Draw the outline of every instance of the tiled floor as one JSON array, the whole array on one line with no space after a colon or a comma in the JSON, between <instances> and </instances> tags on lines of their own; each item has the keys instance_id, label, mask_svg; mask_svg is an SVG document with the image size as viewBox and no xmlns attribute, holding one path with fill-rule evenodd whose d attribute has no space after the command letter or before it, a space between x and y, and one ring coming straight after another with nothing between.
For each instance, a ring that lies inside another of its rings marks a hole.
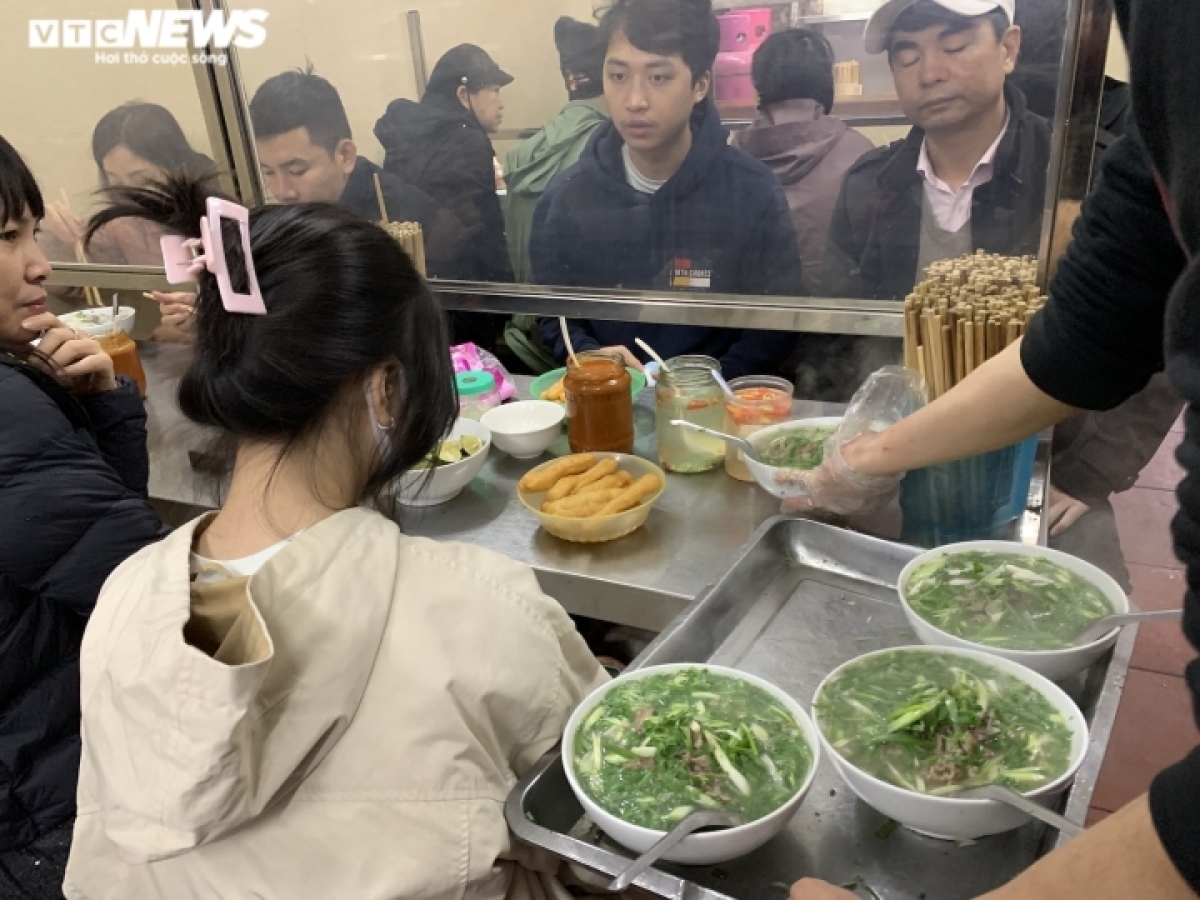
<instances>
[{"instance_id":1,"label":"tiled floor","mask_svg":"<svg viewBox=\"0 0 1200 900\"><path fill-rule=\"evenodd\" d=\"M1200 742L1182 672L1197 653L1182 636L1178 622L1162 622L1141 626L1118 714L1087 822L1091 826L1144 792L1159 769L1177 761ZM1134 587L1132 601L1142 609L1163 609L1181 605L1185 587L1182 567L1173 555L1169 526L1176 507L1173 489L1182 475L1174 459L1174 451L1183 434L1173 431L1156 458L1143 472L1137 487L1114 498L1119 533Z\"/></svg>"}]
</instances>

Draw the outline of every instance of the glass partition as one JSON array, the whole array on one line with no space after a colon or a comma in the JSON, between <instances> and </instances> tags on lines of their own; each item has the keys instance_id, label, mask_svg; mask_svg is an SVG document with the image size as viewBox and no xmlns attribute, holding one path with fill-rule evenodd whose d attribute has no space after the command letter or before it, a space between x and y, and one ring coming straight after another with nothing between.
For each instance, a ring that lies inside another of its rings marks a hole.
<instances>
[{"instance_id":1,"label":"glass partition","mask_svg":"<svg viewBox=\"0 0 1200 900\"><path fill-rule=\"evenodd\" d=\"M713 67L694 89L651 98L653 88L628 90L634 79L663 79L644 68L654 55L619 37L605 48L587 31L598 15L592 0L526 0L506 4L503 16L485 0L414 0L408 3L267 0L253 4L269 11L270 41L240 56L249 98L280 72L307 67L337 88L358 154L438 204L450 247L433 253L431 276L459 281L550 285L559 290L604 289L680 294L899 299L910 291L925 263L979 249L1020 256L1038 253L1051 145L1051 124L1034 113L1052 111L1066 23L1066 0L1018 0L1023 35L996 20L965 30L935 5L902 18L886 37L890 51L864 44L864 27L877 5L873 0L809 0L771 3L719 0L715 18L719 47ZM263 163L268 188L294 199L305 192L286 186L289 147L275 147ZM636 180L639 163L649 170L691 112L692 147L671 163ZM389 219L432 218L415 200L387 210L387 181L382 200ZM381 216L376 192L359 190L355 199L364 213ZM975 160L952 160L937 145L978 147ZM912 123L932 130L927 158ZM581 157L576 178L554 180ZM578 20L570 33L555 24L564 15ZM897 140L901 143L864 161L869 152ZM480 48L475 56L460 53L463 43ZM679 31L704 38L692 23Z\"/></svg>"},{"instance_id":2,"label":"glass partition","mask_svg":"<svg viewBox=\"0 0 1200 900\"><path fill-rule=\"evenodd\" d=\"M273 200L342 199L366 216L424 224L430 273L451 307L543 313L576 306L599 318L741 326L761 318L764 328L899 334L888 304L908 293L926 261L979 248L1016 255L1036 255L1044 210L1052 124L1031 118L1054 102L1067 18L1067 0L1017 0L1017 22L1024 27L1015 73L1004 79L1001 39L1016 43L999 28L986 55L963 67L961 31L920 27L890 54L868 52L863 32L876 0L717 0L713 72L688 101L647 105L647 90L623 91L618 83L660 84L648 52L621 39L599 49L590 29L602 0L463 0L360 0L237 0L217 7L268 13L261 45L231 49L235 103L213 95L186 60L139 62L116 50L30 47L30 20L125 19L131 0L37 0L0 11L0 46L28 77L29 88L0 99L5 135L28 157L47 195L78 219L87 216L104 176L92 153L93 133L107 113L134 101L165 107L196 162L215 156L208 133L238 148L254 148L255 96L282 73L310 70L336 89L353 152L325 133L299 151L325 149L331 168L323 173L285 140L257 158ZM995 116L978 115L990 96L1003 105L1005 136L978 168L946 163L935 151L922 171L920 124L955 106L983 132L996 129ZM157 264L155 241L143 233L98 244L87 259L98 264ZM688 121L692 144L675 164L655 165L656 135ZM47 249L56 260L78 261L72 231L48 221ZM755 57L769 58L775 98L763 98L755 81ZM109 178L143 177L135 162L117 152ZM450 51L449 84L428 83ZM481 48L463 58L463 43ZM580 158L575 178L562 176Z\"/></svg>"}]
</instances>

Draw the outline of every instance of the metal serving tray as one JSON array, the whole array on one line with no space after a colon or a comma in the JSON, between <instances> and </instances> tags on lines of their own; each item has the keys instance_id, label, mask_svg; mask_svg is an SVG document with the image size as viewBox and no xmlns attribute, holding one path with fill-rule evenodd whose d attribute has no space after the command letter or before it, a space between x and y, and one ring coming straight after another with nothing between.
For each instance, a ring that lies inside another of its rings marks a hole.
<instances>
[{"instance_id":1,"label":"metal serving tray","mask_svg":"<svg viewBox=\"0 0 1200 900\"><path fill-rule=\"evenodd\" d=\"M760 675L785 690L808 708L818 682L838 664L868 651L917 642L905 621L894 586L901 570L918 550L809 520L784 517L766 522L739 554L728 573L693 602L634 663L635 667L676 662L713 662ZM1035 823L972 843L941 842L888 824L885 818L857 799L825 758L809 794L787 830L752 855L715 867L665 866L647 871L635 884L645 895L666 898L785 898L788 884L811 874L842 885L857 885L860 896L889 900L944 900L973 897L999 886L1030 865L1057 840L1057 834ZM557 748L540 761L512 791L505 810L509 825L519 840L551 852L582 870L613 876L627 864L630 854L603 836L587 819L568 785ZM1134 637L1126 634L1113 654L1065 688L1077 701L1094 728L1085 765L1062 805L1075 821L1083 820L1107 741Z\"/></svg>"}]
</instances>

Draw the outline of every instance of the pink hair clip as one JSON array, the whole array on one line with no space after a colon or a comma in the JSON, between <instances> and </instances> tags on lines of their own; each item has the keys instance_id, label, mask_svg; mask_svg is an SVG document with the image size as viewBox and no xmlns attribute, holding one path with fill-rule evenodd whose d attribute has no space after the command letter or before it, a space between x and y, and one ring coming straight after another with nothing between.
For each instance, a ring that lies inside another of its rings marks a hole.
<instances>
[{"instance_id":1,"label":"pink hair clip","mask_svg":"<svg viewBox=\"0 0 1200 900\"><path fill-rule=\"evenodd\" d=\"M201 238L188 239L175 235L163 236L160 241L167 279L172 285L198 281L205 269L216 277L223 306L227 312L264 316L267 312L258 282L250 248L249 225L249 211L241 205L210 196L207 201L207 216L201 219ZM221 223L222 217L238 222L249 292L244 294L236 293L233 288L222 238Z\"/></svg>"}]
</instances>

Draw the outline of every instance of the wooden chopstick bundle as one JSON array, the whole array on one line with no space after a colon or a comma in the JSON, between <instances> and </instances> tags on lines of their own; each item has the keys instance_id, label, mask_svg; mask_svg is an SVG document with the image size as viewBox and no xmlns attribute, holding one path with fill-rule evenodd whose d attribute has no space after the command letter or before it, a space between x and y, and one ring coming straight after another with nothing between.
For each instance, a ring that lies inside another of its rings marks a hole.
<instances>
[{"instance_id":1,"label":"wooden chopstick bundle","mask_svg":"<svg viewBox=\"0 0 1200 900\"><path fill-rule=\"evenodd\" d=\"M422 226L418 223L412 222L397 223L393 222L381 223L381 227L400 244L412 261L422 277L427 277L426 260Z\"/></svg>"},{"instance_id":2,"label":"wooden chopstick bundle","mask_svg":"<svg viewBox=\"0 0 1200 900\"><path fill-rule=\"evenodd\" d=\"M924 278L904 301L904 359L906 367L922 372L932 400L970 376L975 369L1019 339L1046 300L1037 284L1037 261L1029 257L1009 257L979 252L975 255L937 262L927 268Z\"/></svg>"}]
</instances>

